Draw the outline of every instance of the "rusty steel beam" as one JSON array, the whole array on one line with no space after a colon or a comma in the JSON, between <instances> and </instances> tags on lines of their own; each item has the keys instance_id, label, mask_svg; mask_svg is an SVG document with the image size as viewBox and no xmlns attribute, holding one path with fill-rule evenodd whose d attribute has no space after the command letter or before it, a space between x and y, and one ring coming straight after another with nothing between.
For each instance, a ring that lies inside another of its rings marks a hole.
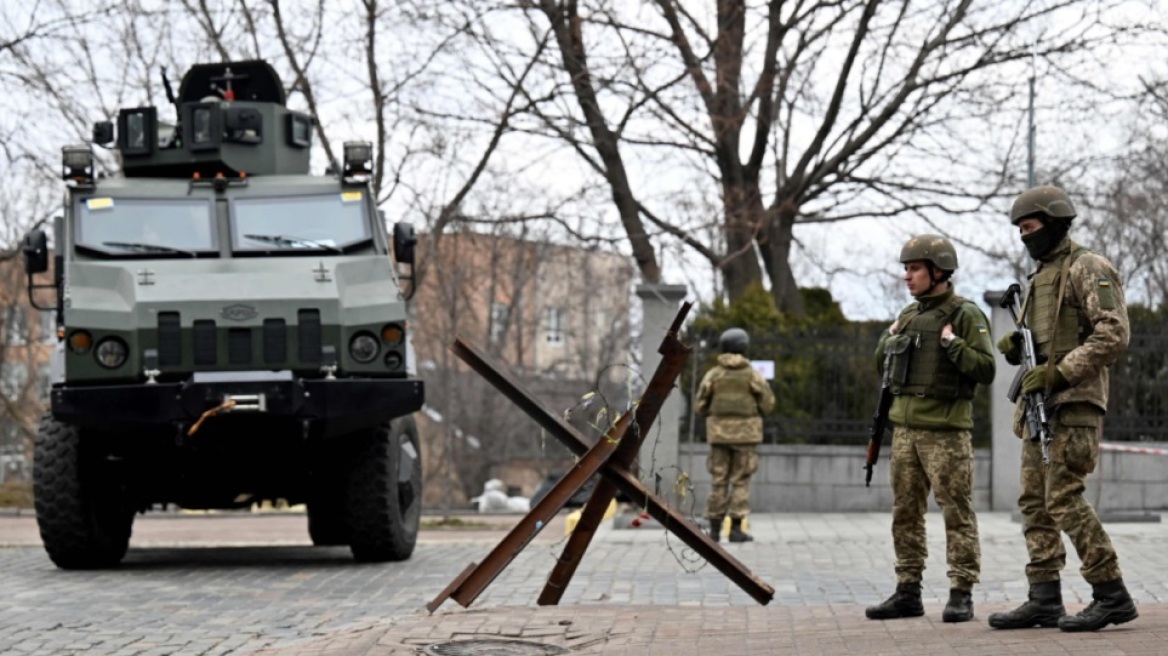
<instances>
[{"instance_id":1,"label":"rusty steel beam","mask_svg":"<svg viewBox=\"0 0 1168 656\"><path fill-rule=\"evenodd\" d=\"M601 478L597 483L591 496L585 505L560 557L556 562L537 601L540 606L555 605L559 603L581 560L603 519L608 507L616 495L617 487L606 478Z\"/></svg>"},{"instance_id":2,"label":"rusty steel beam","mask_svg":"<svg viewBox=\"0 0 1168 656\"><path fill-rule=\"evenodd\" d=\"M619 455L621 460L604 463L598 469L603 478L644 508L668 530L672 532L761 604L767 604L773 597L773 589L755 576L743 565L706 536L704 532L645 488L638 479L619 462L636 456L636 449L631 446L632 440L611 441L601 440L594 447L576 430L543 405L507 373L489 361L483 353L457 338L451 349L553 436L583 460L593 448L599 447L597 453L581 471L589 469L606 449L603 458L612 459ZM472 565L436 599L426 606L432 612L449 596L465 606L477 596L533 537L532 531L543 527L549 518L541 520L530 514L512 533L508 548L498 549L480 565ZM650 399L648 392L638 406L652 407L655 400L654 416L674 383L675 375L658 399ZM671 332L675 333L689 308L686 303Z\"/></svg>"},{"instance_id":3,"label":"rusty steel beam","mask_svg":"<svg viewBox=\"0 0 1168 656\"><path fill-rule=\"evenodd\" d=\"M610 466L628 470L635 460L645 439L693 350L678 339L682 323L690 308L691 303L685 303L678 312L658 352L663 356L635 410L635 424L630 435L622 439L617 451L610 460ZM541 605L554 605L558 604L617 492L617 486L603 478L598 483L582 511L575 528L547 580L537 603Z\"/></svg>"},{"instance_id":4,"label":"rusty steel beam","mask_svg":"<svg viewBox=\"0 0 1168 656\"><path fill-rule=\"evenodd\" d=\"M464 607L469 606L518 554L551 520L591 477L598 473L619 444L617 436L623 434L632 423L630 415L626 414L590 449L508 533L481 563L469 573L449 596ZM435 599L433 603L440 605L441 601Z\"/></svg>"}]
</instances>

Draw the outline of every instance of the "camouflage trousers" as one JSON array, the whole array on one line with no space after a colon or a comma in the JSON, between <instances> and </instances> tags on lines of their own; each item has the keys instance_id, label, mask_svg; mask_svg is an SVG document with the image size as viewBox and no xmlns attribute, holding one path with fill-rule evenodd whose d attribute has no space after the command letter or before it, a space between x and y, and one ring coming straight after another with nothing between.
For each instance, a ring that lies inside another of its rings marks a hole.
<instances>
[{"instance_id":1,"label":"camouflage trousers","mask_svg":"<svg viewBox=\"0 0 1168 656\"><path fill-rule=\"evenodd\" d=\"M756 444L743 445L711 445L707 463L707 468L712 478L712 487L707 505L706 518L715 519L727 515L733 518L742 518L749 514L750 478L757 471L759 460Z\"/></svg>"},{"instance_id":2,"label":"camouflage trousers","mask_svg":"<svg viewBox=\"0 0 1168 656\"><path fill-rule=\"evenodd\" d=\"M1051 464L1043 465L1040 444L1027 439L1023 441L1022 454L1020 508L1029 557L1025 575L1031 584L1058 581L1067 559L1061 533L1067 533L1081 561L1081 574L1088 583L1097 584L1121 578L1116 552L1094 509L1084 497L1085 477L1094 471L1098 457L1101 413L1096 413L1094 425L1066 425L1066 421L1089 424L1091 419L1068 418L1065 406L1055 413L1051 421L1052 439L1049 449ZM1075 410L1083 410L1081 403Z\"/></svg>"},{"instance_id":3,"label":"camouflage trousers","mask_svg":"<svg viewBox=\"0 0 1168 656\"><path fill-rule=\"evenodd\" d=\"M942 512L946 533L948 575L951 587L969 591L980 579L980 550L978 526L972 500L973 476L973 450L970 431L960 430L928 430L894 426L890 470L894 498L892 516L892 531L898 583L919 582L921 578L928 552L926 536L926 517L930 489Z\"/></svg>"}]
</instances>

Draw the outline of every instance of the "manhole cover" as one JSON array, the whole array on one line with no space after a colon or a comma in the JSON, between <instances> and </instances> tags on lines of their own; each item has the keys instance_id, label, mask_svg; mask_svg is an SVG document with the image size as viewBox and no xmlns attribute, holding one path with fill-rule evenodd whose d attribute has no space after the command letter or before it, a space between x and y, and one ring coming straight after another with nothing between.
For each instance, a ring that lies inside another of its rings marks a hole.
<instances>
[{"instance_id":1,"label":"manhole cover","mask_svg":"<svg viewBox=\"0 0 1168 656\"><path fill-rule=\"evenodd\" d=\"M571 653L566 649L558 646L518 640L480 639L471 639L431 645L426 649L427 653L436 656L557 656Z\"/></svg>"}]
</instances>

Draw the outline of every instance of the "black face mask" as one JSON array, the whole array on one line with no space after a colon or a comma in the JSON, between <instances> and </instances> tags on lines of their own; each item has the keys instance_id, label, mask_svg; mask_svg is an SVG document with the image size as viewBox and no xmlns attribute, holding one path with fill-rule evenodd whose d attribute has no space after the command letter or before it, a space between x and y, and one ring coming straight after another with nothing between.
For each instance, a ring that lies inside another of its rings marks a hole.
<instances>
[{"instance_id":1,"label":"black face mask","mask_svg":"<svg viewBox=\"0 0 1168 656\"><path fill-rule=\"evenodd\" d=\"M1070 221L1043 221L1043 228L1021 238L1030 256L1035 260L1039 260L1053 250L1067 235L1070 225Z\"/></svg>"}]
</instances>

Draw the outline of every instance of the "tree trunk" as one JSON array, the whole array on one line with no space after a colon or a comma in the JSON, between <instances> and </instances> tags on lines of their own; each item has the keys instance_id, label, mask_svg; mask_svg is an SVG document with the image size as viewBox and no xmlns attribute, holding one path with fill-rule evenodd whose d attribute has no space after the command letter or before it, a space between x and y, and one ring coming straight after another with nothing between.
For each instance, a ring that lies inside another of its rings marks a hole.
<instances>
[{"instance_id":1,"label":"tree trunk","mask_svg":"<svg viewBox=\"0 0 1168 656\"><path fill-rule=\"evenodd\" d=\"M761 280L762 274L754 244L755 236L763 216L763 208L759 197L757 184L723 178L723 221L726 246L725 257L719 264L728 298L731 303L737 300L751 283Z\"/></svg>"},{"instance_id":2,"label":"tree trunk","mask_svg":"<svg viewBox=\"0 0 1168 656\"><path fill-rule=\"evenodd\" d=\"M793 228L797 214L797 204L788 200L781 201L769 212L770 216L759 236L759 245L763 260L771 286L771 293L779 310L785 314L793 316L803 316L805 312L803 300L795 280L793 271L790 265L790 255L793 238Z\"/></svg>"}]
</instances>

